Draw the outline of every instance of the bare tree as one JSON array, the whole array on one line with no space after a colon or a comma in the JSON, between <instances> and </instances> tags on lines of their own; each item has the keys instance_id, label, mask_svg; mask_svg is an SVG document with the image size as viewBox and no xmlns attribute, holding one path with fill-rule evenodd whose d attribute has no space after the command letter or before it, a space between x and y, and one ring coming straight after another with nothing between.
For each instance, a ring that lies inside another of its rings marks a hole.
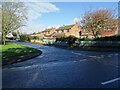
<instances>
[{"instance_id":1,"label":"bare tree","mask_svg":"<svg viewBox=\"0 0 120 90\"><path fill-rule=\"evenodd\" d=\"M95 38L99 36L101 34L100 31L105 30L112 30L117 27L117 25L115 17L115 12L114 14L113 10L103 9L97 9L99 10L95 10L85 13L85 14L82 21L81 22L83 26L83 30L84 29L89 32L93 34Z\"/></svg>"},{"instance_id":2,"label":"bare tree","mask_svg":"<svg viewBox=\"0 0 120 90\"><path fill-rule=\"evenodd\" d=\"M2 41L5 46L6 35L11 32L18 29L19 28L25 25L25 21L27 20L27 15L26 17L27 13L27 9L24 3L20 2L1 2L2 7L0 8L2 12L1 11L2 17Z\"/></svg>"}]
</instances>

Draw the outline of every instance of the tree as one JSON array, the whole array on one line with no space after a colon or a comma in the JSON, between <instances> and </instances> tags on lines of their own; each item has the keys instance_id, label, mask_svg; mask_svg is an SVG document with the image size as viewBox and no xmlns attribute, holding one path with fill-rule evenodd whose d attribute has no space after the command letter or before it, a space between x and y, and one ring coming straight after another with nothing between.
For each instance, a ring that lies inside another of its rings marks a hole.
<instances>
[{"instance_id":1,"label":"tree","mask_svg":"<svg viewBox=\"0 0 120 90\"><path fill-rule=\"evenodd\" d=\"M37 40L39 40L39 36L33 36L34 42Z\"/></svg>"},{"instance_id":2,"label":"tree","mask_svg":"<svg viewBox=\"0 0 120 90\"><path fill-rule=\"evenodd\" d=\"M120 37L120 15L118 18L118 34Z\"/></svg>"},{"instance_id":3,"label":"tree","mask_svg":"<svg viewBox=\"0 0 120 90\"><path fill-rule=\"evenodd\" d=\"M111 30L115 29L117 26L117 25L114 12L112 10L104 9L99 9L97 10L92 11L85 13L85 14L82 21L81 22L83 26L83 30L84 29L89 32L92 33L95 38L99 36L101 33L99 33L103 30L109 30L107 29Z\"/></svg>"},{"instance_id":4,"label":"tree","mask_svg":"<svg viewBox=\"0 0 120 90\"><path fill-rule=\"evenodd\" d=\"M33 32L33 34L36 34L36 32Z\"/></svg>"},{"instance_id":5,"label":"tree","mask_svg":"<svg viewBox=\"0 0 120 90\"><path fill-rule=\"evenodd\" d=\"M25 21L27 20L27 15L26 17L27 13L26 15L27 11L27 8L23 2L0 2L0 5L1 3L2 7L0 7L0 9L2 12L1 11L2 15L2 41L5 46L6 35L11 32L18 29L23 26L25 25Z\"/></svg>"}]
</instances>

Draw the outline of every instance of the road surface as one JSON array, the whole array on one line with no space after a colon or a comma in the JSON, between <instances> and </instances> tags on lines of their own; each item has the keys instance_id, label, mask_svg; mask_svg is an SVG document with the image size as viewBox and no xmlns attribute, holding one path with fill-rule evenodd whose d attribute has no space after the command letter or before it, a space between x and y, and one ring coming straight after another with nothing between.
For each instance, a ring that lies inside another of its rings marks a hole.
<instances>
[{"instance_id":1,"label":"road surface","mask_svg":"<svg viewBox=\"0 0 120 90\"><path fill-rule=\"evenodd\" d=\"M118 85L120 82L119 66L120 60L119 62L120 54L120 53L116 52L99 52L85 51L69 50L53 47L49 46L45 46L36 44L32 44L23 42L16 42L22 44L39 49L43 52L42 55L39 56L35 58L25 61L10 65L4 66L2 70L2 82L3 88L116 88L120 87Z\"/></svg>"}]
</instances>

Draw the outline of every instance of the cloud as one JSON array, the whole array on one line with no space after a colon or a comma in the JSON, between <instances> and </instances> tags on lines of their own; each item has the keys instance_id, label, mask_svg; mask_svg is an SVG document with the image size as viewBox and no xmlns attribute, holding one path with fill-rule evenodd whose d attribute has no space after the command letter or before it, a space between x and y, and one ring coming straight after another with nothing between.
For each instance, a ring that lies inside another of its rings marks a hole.
<instances>
[{"instance_id":1,"label":"cloud","mask_svg":"<svg viewBox=\"0 0 120 90\"><path fill-rule=\"evenodd\" d=\"M14 1L15 2L19 1L24 2L119 2L119 0L3 0L5 1L9 2L7 1L12 2Z\"/></svg>"},{"instance_id":2,"label":"cloud","mask_svg":"<svg viewBox=\"0 0 120 90\"><path fill-rule=\"evenodd\" d=\"M74 23L76 23L77 21L77 23L81 22L82 18L74 18Z\"/></svg>"},{"instance_id":3,"label":"cloud","mask_svg":"<svg viewBox=\"0 0 120 90\"><path fill-rule=\"evenodd\" d=\"M29 25L25 27L21 28L20 32L21 30L21 32L29 34L35 32L39 32L45 29L45 26L41 24L36 24L34 25Z\"/></svg>"},{"instance_id":4,"label":"cloud","mask_svg":"<svg viewBox=\"0 0 120 90\"><path fill-rule=\"evenodd\" d=\"M48 29L53 27L54 28L58 28L62 25L51 25L47 27Z\"/></svg>"},{"instance_id":5,"label":"cloud","mask_svg":"<svg viewBox=\"0 0 120 90\"><path fill-rule=\"evenodd\" d=\"M74 18L74 23L78 23L79 26L83 25L81 24L82 18Z\"/></svg>"},{"instance_id":6,"label":"cloud","mask_svg":"<svg viewBox=\"0 0 120 90\"><path fill-rule=\"evenodd\" d=\"M44 3L34 2L28 2L30 3L26 3L26 4L28 8L28 19L30 20L34 20L42 16L43 13L55 12L59 11L59 8L57 7L53 4L48 2Z\"/></svg>"},{"instance_id":7,"label":"cloud","mask_svg":"<svg viewBox=\"0 0 120 90\"><path fill-rule=\"evenodd\" d=\"M57 7L53 4L48 2L46 3L32 2L27 2L26 5L28 8L28 21L27 26L22 28L21 31L25 33L25 32L28 33L39 32L45 29L44 25L40 24L41 23L34 24L33 21L34 23L36 19L37 20L40 16L41 18L42 14L51 12L55 12L59 11L59 8Z\"/></svg>"}]
</instances>

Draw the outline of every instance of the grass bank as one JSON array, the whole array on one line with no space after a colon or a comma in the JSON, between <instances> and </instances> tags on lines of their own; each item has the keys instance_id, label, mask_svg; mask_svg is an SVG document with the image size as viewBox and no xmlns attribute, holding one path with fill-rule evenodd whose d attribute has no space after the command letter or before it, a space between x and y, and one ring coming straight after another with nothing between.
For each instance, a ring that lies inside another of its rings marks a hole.
<instances>
[{"instance_id":1,"label":"grass bank","mask_svg":"<svg viewBox=\"0 0 120 90\"><path fill-rule=\"evenodd\" d=\"M0 57L2 57L2 62L1 60L3 66L4 65L5 65L14 63L26 60L30 59L39 55L42 53L41 51L36 49L32 48L19 44L18 44L11 42L7 42L6 45L0 45L0 51L2 54L3 55L0 54Z\"/></svg>"}]
</instances>

